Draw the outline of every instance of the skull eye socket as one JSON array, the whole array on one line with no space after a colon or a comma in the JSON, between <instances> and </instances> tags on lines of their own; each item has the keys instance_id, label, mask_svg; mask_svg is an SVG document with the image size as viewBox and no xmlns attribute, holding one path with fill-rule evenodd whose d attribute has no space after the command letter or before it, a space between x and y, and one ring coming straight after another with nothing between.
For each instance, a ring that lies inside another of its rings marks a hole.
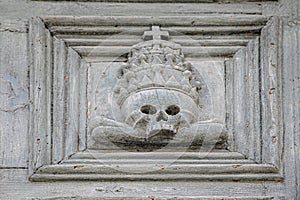
<instances>
[{"instance_id":1,"label":"skull eye socket","mask_svg":"<svg viewBox=\"0 0 300 200\"><path fill-rule=\"evenodd\" d=\"M174 105L172 105L168 106L168 108L164 111L169 115L175 115L179 113L180 112L180 108L178 106Z\"/></svg>"},{"instance_id":2,"label":"skull eye socket","mask_svg":"<svg viewBox=\"0 0 300 200\"><path fill-rule=\"evenodd\" d=\"M149 114L152 115L156 113L157 111L157 110L154 106L150 105L145 105L141 107L140 111L145 114Z\"/></svg>"}]
</instances>

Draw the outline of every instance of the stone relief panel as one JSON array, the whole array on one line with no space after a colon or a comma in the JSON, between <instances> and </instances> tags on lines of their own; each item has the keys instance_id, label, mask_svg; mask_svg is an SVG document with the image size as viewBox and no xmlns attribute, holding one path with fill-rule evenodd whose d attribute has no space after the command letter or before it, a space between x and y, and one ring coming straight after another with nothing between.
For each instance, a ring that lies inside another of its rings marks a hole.
<instances>
[{"instance_id":1,"label":"stone relief panel","mask_svg":"<svg viewBox=\"0 0 300 200\"><path fill-rule=\"evenodd\" d=\"M268 137L273 133L259 130L261 116L270 124L272 116L262 115L256 108L262 103L262 113L266 112L270 102L258 80L268 83L268 76L259 76L270 72L267 63L270 54L258 49L268 49L272 55L278 51L277 35L267 33L280 25L276 19L267 21L264 17L257 16L229 17L208 17L173 19L166 21L164 17L155 18L153 23L161 26L150 26L148 22L139 18L83 17L85 18L54 17L33 19L30 26L33 64L31 65L32 83L31 91L33 96L32 123L37 125L32 130L33 167L32 181L67 180L215 180L223 181L234 180L256 181L260 180L281 181L282 177L277 166L277 144L272 140L270 144L261 144L261 137ZM153 158L163 161L168 167L162 167L153 162ZM260 37L272 38L271 42L260 43ZM149 165L151 169L141 174L136 174L137 169L149 169ZM113 35L120 33L120 37L109 38L108 33ZM182 34L191 35L192 40L187 40ZM268 158L272 162L266 162L260 157ZM120 26L111 26L111 22ZM211 35L212 30L218 35ZM183 20L180 26L178 20ZM48 75L53 72L53 77Z\"/></svg>"},{"instance_id":2,"label":"stone relief panel","mask_svg":"<svg viewBox=\"0 0 300 200\"><path fill-rule=\"evenodd\" d=\"M100 64L100 69L96 65L90 75L97 74L92 79L91 84L96 83L97 88L92 86L95 91L91 91L91 97L95 96L94 108L90 111L92 116L90 120L91 138L91 148L108 149L118 147L136 151L150 151L167 146L171 148L199 148L207 145L211 146L217 143L218 148L224 148L227 136L224 124L225 120L224 95L224 84L222 66L213 66L215 62L199 63L194 67L192 63L186 61L180 45L170 41L168 31L160 31L159 26L153 26L151 31L145 31L143 38L145 41L133 46L128 55L128 61L119 66L110 66L106 63ZM205 76L201 75L198 69L203 73L208 70ZM211 91L217 94L215 99L212 95ZM208 67L215 68L215 71L210 71Z\"/></svg>"}]
</instances>

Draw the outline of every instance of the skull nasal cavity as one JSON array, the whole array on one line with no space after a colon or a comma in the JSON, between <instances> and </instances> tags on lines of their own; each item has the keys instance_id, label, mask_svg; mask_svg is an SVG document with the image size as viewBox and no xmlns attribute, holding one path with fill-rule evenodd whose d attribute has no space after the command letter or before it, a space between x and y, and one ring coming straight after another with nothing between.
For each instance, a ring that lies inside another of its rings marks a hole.
<instances>
[{"instance_id":1,"label":"skull nasal cavity","mask_svg":"<svg viewBox=\"0 0 300 200\"><path fill-rule=\"evenodd\" d=\"M158 115L156 119L157 123L158 122L162 120L163 121L167 121L168 119L168 117L166 113L162 111L161 110L158 114Z\"/></svg>"}]
</instances>

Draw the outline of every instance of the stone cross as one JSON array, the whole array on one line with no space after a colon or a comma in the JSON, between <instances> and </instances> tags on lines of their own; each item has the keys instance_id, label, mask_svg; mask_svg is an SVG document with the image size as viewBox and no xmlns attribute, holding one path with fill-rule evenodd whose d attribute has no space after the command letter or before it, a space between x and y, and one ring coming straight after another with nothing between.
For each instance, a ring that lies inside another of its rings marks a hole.
<instances>
[{"instance_id":1,"label":"stone cross","mask_svg":"<svg viewBox=\"0 0 300 200\"><path fill-rule=\"evenodd\" d=\"M143 38L145 41L150 40L167 40L169 39L169 35L168 31L161 31L159 26L152 26L152 30L150 31L145 31L143 37Z\"/></svg>"}]
</instances>

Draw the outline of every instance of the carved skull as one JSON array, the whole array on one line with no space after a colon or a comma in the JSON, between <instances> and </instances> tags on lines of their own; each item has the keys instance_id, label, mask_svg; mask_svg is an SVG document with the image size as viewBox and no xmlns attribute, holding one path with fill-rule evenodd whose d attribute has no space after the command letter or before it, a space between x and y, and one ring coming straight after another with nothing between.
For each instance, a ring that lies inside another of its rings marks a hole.
<instances>
[{"instance_id":1,"label":"carved skull","mask_svg":"<svg viewBox=\"0 0 300 200\"><path fill-rule=\"evenodd\" d=\"M122 113L124 117L124 121L135 129L139 130L139 137L149 138L155 135L161 135L170 136L175 135L180 128L186 127L198 120L197 119L197 114L198 108L195 102L187 95L180 92L163 89L154 89L152 90L140 91L126 99L121 107Z\"/></svg>"},{"instance_id":2,"label":"carved skull","mask_svg":"<svg viewBox=\"0 0 300 200\"><path fill-rule=\"evenodd\" d=\"M180 109L181 108L176 105L153 105L149 104L141 106L140 111L142 114L142 119L135 122L135 128L146 128L146 131L148 137L159 134L171 135L175 134L178 130L180 124L181 116ZM145 121L146 123L146 127L145 126Z\"/></svg>"}]
</instances>

